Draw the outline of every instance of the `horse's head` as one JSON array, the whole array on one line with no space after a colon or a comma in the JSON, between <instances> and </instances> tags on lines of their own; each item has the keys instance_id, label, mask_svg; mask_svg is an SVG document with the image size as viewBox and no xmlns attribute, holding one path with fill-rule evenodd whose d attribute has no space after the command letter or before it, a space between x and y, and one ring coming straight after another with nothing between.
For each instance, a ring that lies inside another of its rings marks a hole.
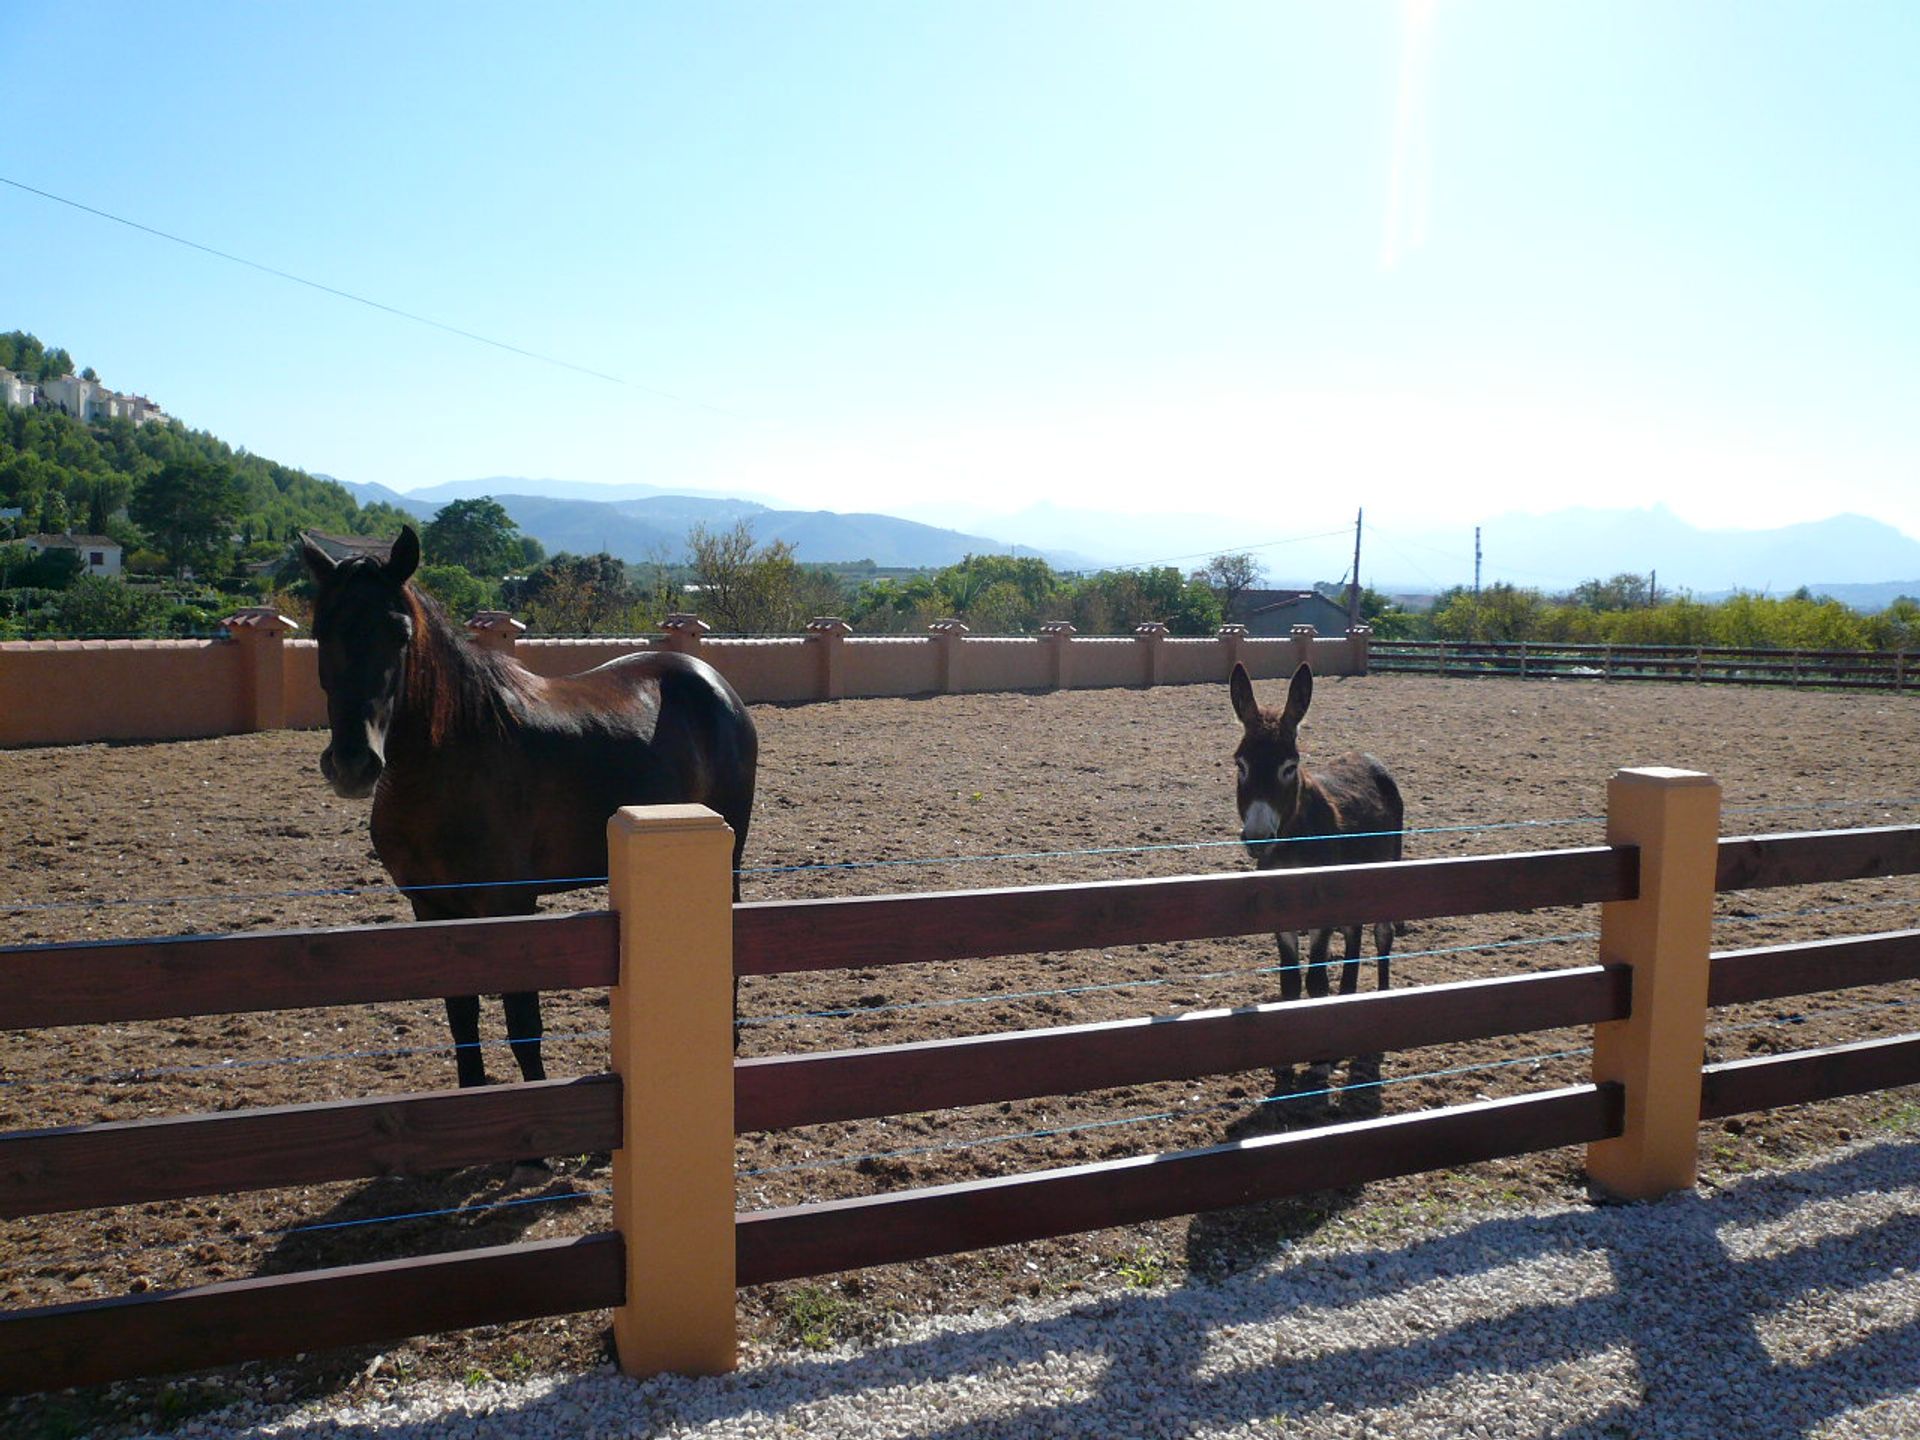
<instances>
[{"instance_id":1,"label":"horse's head","mask_svg":"<svg viewBox=\"0 0 1920 1440\"><path fill-rule=\"evenodd\" d=\"M1233 707L1244 728L1236 753L1238 810L1242 818L1242 842L1270 841L1285 834L1300 805L1301 785L1297 731L1312 699L1311 668L1303 662L1294 673L1284 710L1260 707L1245 667L1236 663L1229 683Z\"/></svg>"},{"instance_id":2,"label":"horse's head","mask_svg":"<svg viewBox=\"0 0 1920 1440\"><path fill-rule=\"evenodd\" d=\"M327 696L331 741L321 756L320 769L337 794L352 799L371 794L384 768L388 732L404 689L407 653L414 634L414 610L405 593L405 582L418 566L420 550L417 534L404 526L385 561L366 556L337 561L302 536L303 559L315 582L313 632L318 645L319 679Z\"/></svg>"}]
</instances>

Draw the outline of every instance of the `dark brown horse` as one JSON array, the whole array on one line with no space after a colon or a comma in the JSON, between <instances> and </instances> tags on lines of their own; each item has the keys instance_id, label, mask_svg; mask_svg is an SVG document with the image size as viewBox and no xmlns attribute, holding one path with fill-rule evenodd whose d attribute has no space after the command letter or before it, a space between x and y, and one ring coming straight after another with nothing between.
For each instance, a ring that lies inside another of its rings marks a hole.
<instances>
[{"instance_id":1,"label":"dark brown horse","mask_svg":"<svg viewBox=\"0 0 1920 1440\"><path fill-rule=\"evenodd\" d=\"M375 850L397 884L408 889L417 920L533 914L537 896L594 883L607 872L606 822L621 806L684 802L709 804L733 827L736 870L748 833L757 759L756 728L736 693L716 671L698 658L663 651L628 654L579 675L543 679L510 657L474 646L409 579L421 559L418 536L405 526L386 560L363 556L338 561L303 539L304 560L315 581L314 630L332 734L319 766L338 795L373 798L371 836ZM526 1080L543 1079L539 996L525 991L503 996L508 1036ZM461 1086L487 1083L478 1041L478 996L446 999Z\"/></svg>"},{"instance_id":2,"label":"dark brown horse","mask_svg":"<svg viewBox=\"0 0 1920 1440\"><path fill-rule=\"evenodd\" d=\"M1229 683L1233 706L1244 732L1235 754L1242 839L1260 870L1394 861L1401 859L1404 806L1395 780L1383 764L1368 754L1349 753L1307 770L1301 763L1296 734L1312 700L1311 668L1303 662L1293 676L1284 709L1260 707L1245 667L1236 664ZM1313 996L1327 996L1331 929L1312 930L1305 990ZM1282 961L1282 1000L1299 999L1302 989L1298 940L1293 931L1276 934ZM1341 927L1346 942L1340 992L1351 995L1357 988L1363 924ZM1393 925L1374 922L1378 989L1388 989Z\"/></svg>"}]
</instances>

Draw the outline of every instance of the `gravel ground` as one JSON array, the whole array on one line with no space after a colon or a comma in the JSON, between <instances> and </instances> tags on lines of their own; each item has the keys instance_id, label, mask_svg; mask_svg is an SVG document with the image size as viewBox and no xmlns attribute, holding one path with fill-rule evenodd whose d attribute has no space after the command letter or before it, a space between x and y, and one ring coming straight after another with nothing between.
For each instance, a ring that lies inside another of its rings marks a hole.
<instances>
[{"instance_id":1,"label":"gravel ground","mask_svg":"<svg viewBox=\"0 0 1920 1440\"><path fill-rule=\"evenodd\" d=\"M239 1409L199 1418L167 1433L196 1440L241 1436L526 1437L1095 1437L1558 1437L1562 1440L1902 1436L1920 1433L1920 1276L1911 1269L1920 1232L1920 1142L1882 1138L1840 1150L1815 1163L1633 1207L1546 1206L1452 1218L1406 1216L1405 1234L1384 1236L1336 1226L1225 1282L1143 1285L1086 1298L908 1323L879 1341L817 1353L762 1348L730 1377L633 1382L608 1371L521 1383L399 1385L351 1408Z\"/></svg>"}]
</instances>

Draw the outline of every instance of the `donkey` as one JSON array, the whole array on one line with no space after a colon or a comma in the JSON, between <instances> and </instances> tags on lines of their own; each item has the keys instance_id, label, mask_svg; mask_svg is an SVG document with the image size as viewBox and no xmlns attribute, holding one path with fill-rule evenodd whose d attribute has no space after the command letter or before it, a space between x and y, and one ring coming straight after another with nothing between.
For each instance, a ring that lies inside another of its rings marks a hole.
<instances>
[{"instance_id":1,"label":"donkey","mask_svg":"<svg viewBox=\"0 0 1920 1440\"><path fill-rule=\"evenodd\" d=\"M1279 711L1259 705L1244 665L1234 665L1229 692L1244 733L1235 753L1238 803L1243 841L1259 870L1394 861L1402 857L1403 800L1391 773L1371 755L1349 753L1308 770L1301 764L1296 734L1312 700L1311 666L1302 662L1292 678L1285 707ZM1328 995L1331 928L1310 931L1310 963L1305 979L1306 992L1318 998ZM1303 990L1296 932L1282 931L1275 935L1281 956L1282 1000L1296 1000ZM1341 927L1346 941L1340 993L1351 994L1358 988L1362 923ZM1377 956L1377 988L1389 988L1389 958L1396 927L1379 921L1371 925ZM1303 844L1307 837L1330 837Z\"/></svg>"}]
</instances>

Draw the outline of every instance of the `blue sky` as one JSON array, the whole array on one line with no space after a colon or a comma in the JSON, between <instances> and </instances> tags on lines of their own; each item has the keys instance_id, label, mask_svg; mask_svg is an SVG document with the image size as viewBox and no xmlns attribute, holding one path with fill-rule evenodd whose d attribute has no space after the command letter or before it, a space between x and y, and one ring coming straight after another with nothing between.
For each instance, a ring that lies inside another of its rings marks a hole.
<instances>
[{"instance_id":1,"label":"blue sky","mask_svg":"<svg viewBox=\"0 0 1920 1440\"><path fill-rule=\"evenodd\" d=\"M1389 531L1573 504L1668 505L1697 524L1758 527L1854 510L1920 535L1920 85L1920 7L1909 3L1549 3L1545 0L1302 3L438 4L41 5L0 0L13 136L1 176L299 276L609 376L618 383L463 339L0 186L0 328L27 328L197 426L289 464L402 489L496 473L751 491L814 507L955 516L1034 503L1218 512L1269 536L1349 524L1356 506Z\"/></svg>"}]
</instances>

